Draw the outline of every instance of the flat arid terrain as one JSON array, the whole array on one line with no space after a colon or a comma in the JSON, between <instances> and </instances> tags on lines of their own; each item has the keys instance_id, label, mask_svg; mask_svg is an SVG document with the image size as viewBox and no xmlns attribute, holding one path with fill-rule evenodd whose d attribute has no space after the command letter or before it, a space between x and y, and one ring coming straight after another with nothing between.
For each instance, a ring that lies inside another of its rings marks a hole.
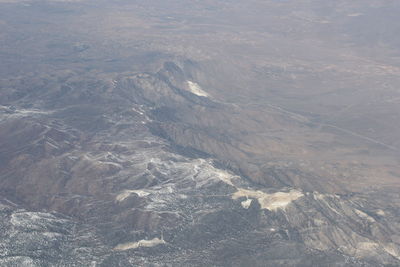
<instances>
[{"instance_id":1,"label":"flat arid terrain","mask_svg":"<svg viewBox=\"0 0 400 267\"><path fill-rule=\"evenodd\" d=\"M173 0L0 0L0 266L310 266L400 266L400 2L389 0L247 0L211 0L195 1Z\"/></svg>"}]
</instances>

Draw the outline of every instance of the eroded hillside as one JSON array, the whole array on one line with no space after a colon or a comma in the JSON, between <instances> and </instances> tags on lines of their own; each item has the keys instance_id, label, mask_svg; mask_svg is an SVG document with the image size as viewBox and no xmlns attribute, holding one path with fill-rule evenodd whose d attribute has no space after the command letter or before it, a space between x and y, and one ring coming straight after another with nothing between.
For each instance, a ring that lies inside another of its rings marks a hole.
<instances>
[{"instance_id":1,"label":"eroded hillside","mask_svg":"<svg viewBox=\"0 0 400 267\"><path fill-rule=\"evenodd\" d=\"M1 26L0 107L0 265L9 266L383 266L400 265L400 222L398 118L398 73L396 25L390 26L392 12L400 10L399 4L376 1L339 1L327 4L322 1L210 1L196 2L190 7L181 1L134 1L45 1L38 3L27 1L0 1ZM373 18L387 28L377 43L372 35L382 28L362 24Z\"/></svg>"}]
</instances>

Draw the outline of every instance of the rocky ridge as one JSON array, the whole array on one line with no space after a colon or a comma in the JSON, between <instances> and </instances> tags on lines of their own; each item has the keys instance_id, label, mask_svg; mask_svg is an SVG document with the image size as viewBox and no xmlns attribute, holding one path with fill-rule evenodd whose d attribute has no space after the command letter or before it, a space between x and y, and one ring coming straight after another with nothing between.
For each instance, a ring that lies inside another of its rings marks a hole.
<instances>
[{"instance_id":1,"label":"rocky ridge","mask_svg":"<svg viewBox=\"0 0 400 267\"><path fill-rule=\"evenodd\" d=\"M239 148L237 137L217 125L225 119L234 120L239 108L220 101L196 82L196 74L177 63L167 62L153 73L137 73L95 81L74 82L75 76L69 75L61 87L43 79L41 89L33 90L33 85L17 92L10 90L1 92L1 193L3 198L1 230L3 253L0 260L4 266L22 265L115 266L155 265L188 266L214 265L223 266L275 266L279 264L289 266L333 265L338 266L379 266L399 264L399 224L396 206L386 205L379 199L373 200L365 194L334 190L330 192L329 183L313 187L303 182L310 179L294 167L298 180L288 177L286 168L277 176L270 176L241 160L256 157L257 152L249 155L249 148ZM273 114L268 118L279 124L289 124L287 115ZM291 123L309 131L314 128L289 116ZM19 208L25 206L29 211Z\"/></svg>"}]
</instances>

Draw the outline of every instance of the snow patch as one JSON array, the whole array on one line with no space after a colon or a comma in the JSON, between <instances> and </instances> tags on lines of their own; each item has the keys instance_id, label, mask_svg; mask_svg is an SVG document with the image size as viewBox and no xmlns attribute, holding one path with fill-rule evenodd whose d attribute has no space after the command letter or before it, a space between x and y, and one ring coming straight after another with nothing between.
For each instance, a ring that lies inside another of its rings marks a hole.
<instances>
[{"instance_id":1,"label":"snow patch","mask_svg":"<svg viewBox=\"0 0 400 267\"><path fill-rule=\"evenodd\" d=\"M252 199L249 199L242 201L241 204L243 208L248 209L250 206L252 202Z\"/></svg>"},{"instance_id":2,"label":"snow patch","mask_svg":"<svg viewBox=\"0 0 400 267\"><path fill-rule=\"evenodd\" d=\"M193 171L192 178L195 182L197 188L201 188L211 183L221 181L224 183L236 188L232 181L236 176L224 170L219 169L214 167L211 160L198 159L191 163Z\"/></svg>"},{"instance_id":3,"label":"snow patch","mask_svg":"<svg viewBox=\"0 0 400 267\"><path fill-rule=\"evenodd\" d=\"M43 111L36 109L20 109L15 111L20 114L28 114L26 115L35 114L50 114L50 112Z\"/></svg>"},{"instance_id":4,"label":"snow patch","mask_svg":"<svg viewBox=\"0 0 400 267\"><path fill-rule=\"evenodd\" d=\"M228 173L228 172L216 169L215 170L218 176L218 180L219 179L225 183L234 187L236 186L232 183L232 179L235 177Z\"/></svg>"},{"instance_id":5,"label":"snow patch","mask_svg":"<svg viewBox=\"0 0 400 267\"><path fill-rule=\"evenodd\" d=\"M118 202L122 202L123 201L127 198L132 194L135 194L139 196L140 197L144 197L150 195L150 193L143 190L124 190L123 192L118 195L117 195L116 199Z\"/></svg>"},{"instance_id":6,"label":"snow patch","mask_svg":"<svg viewBox=\"0 0 400 267\"><path fill-rule=\"evenodd\" d=\"M166 243L163 239L155 238L154 239L148 240L141 240L137 242L132 242L120 244L115 247L114 250L121 251L132 249L136 249L140 247L153 247L162 244L166 244Z\"/></svg>"},{"instance_id":7,"label":"snow patch","mask_svg":"<svg viewBox=\"0 0 400 267\"><path fill-rule=\"evenodd\" d=\"M385 216L385 212L382 210L380 209L376 211L376 215L377 214L381 216Z\"/></svg>"},{"instance_id":8,"label":"snow patch","mask_svg":"<svg viewBox=\"0 0 400 267\"><path fill-rule=\"evenodd\" d=\"M370 222L375 222L375 219L364 212L360 210L356 209L355 208L355 213L360 217L363 219L364 219Z\"/></svg>"},{"instance_id":9,"label":"snow patch","mask_svg":"<svg viewBox=\"0 0 400 267\"><path fill-rule=\"evenodd\" d=\"M188 88L190 92L198 96L207 97L209 97L209 94L203 90L202 89L197 83L191 81L187 81Z\"/></svg>"},{"instance_id":10,"label":"snow patch","mask_svg":"<svg viewBox=\"0 0 400 267\"><path fill-rule=\"evenodd\" d=\"M358 17L363 15L363 13L351 13L353 14L349 14L346 16L351 17Z\"/></svg>"}]
</instances>

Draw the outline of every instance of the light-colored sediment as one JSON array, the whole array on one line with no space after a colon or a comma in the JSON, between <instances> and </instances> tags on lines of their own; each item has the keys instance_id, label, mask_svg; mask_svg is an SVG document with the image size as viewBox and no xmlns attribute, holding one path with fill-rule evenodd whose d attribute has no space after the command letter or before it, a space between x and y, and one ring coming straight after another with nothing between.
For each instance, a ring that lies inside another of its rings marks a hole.
<instances>
[{"instance_id":1,"label":"light-colored sediment","mask_svg":"<svg viewBox=\"0 0 400 267\"><path fill-rule=\"evenodd\" d=\"M284 208L293 201L303 196L301 192L296 190L292 190L288 192L278 192L270 194L257 190L253 190L238 188L238 191L233 194L232 197L233 199L237 199L241 197L252 198L257 199L262 209L267 209L273 211L275 211L281 208Z\"/></svg>"}]
</instances>

